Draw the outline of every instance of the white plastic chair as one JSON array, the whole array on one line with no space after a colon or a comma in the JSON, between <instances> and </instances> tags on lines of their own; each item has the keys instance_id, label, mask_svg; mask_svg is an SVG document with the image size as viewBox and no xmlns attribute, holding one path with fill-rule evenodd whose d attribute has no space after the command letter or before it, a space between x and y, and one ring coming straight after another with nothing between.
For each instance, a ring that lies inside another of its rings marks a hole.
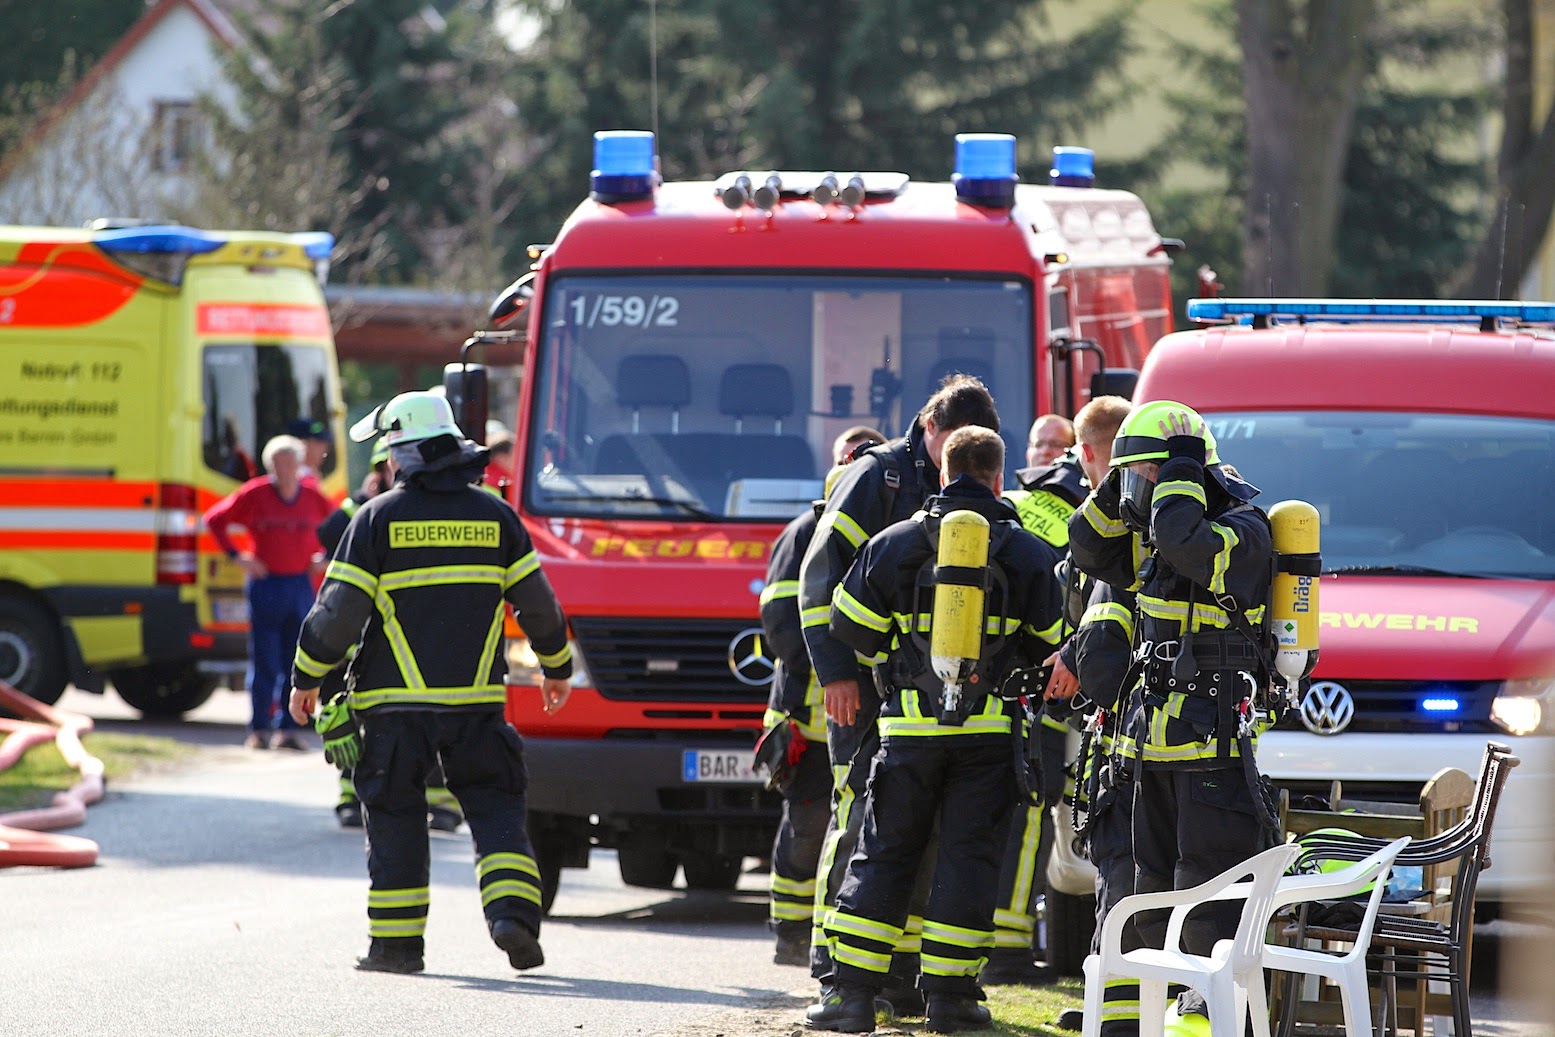
<instances>
[{"instance_id":1,"label":"white plastic chair","mask_svg":"<svg viewBox=\"0 0 1555 1037\"><path fill-rule=\"evenodd\" d=\"M1339 989L1346 1033L1354 1037L1373 1033L1365 958L1390 870L1401 851L1410 843L1409 837L1398 838L1363 860L1335 872L1285 877L1276 887L1273 909L1320 900L1334 900L1354 895L1371 883L1373 887L1350 950L1338 954L1312 949L1266 944L1263 949L1262 968L1321 976L1334 982Z\"/></svg>"},{"instance_id":2,"label":"white plastic chair","mask_svg":"<svg viewBox=\"0 0 1555 1037\"><path fill-rule=\"evenodd\" d=\"M1255 1026L1268 1033L1267 1002L1263 987L1262 960L1266 930L1274 909L1274 897L1283 874L1303 852L1298 845L1275 846L1191 889L1131 895L1121 900L1108 914L1101 931L1099 953L1088 956L1084 963L1085 985L1082 1037L1099 1036L1105 984L1109 979L1139 979L1141 1037L1163 1037L1167 984L1180 983L1198 990L1207 1003L1212 1037L1242 1037L1247 1011L1253 1010ZM1234 939L1218 941L1208 957L1187 952L1181 948L1182 925L1192 909L1204 903L1225 900L1244 900ZM1164 947L1121 951L1121 939L1125 924L1139 912L1171 908Z\"/></svg>"}]
</instances>

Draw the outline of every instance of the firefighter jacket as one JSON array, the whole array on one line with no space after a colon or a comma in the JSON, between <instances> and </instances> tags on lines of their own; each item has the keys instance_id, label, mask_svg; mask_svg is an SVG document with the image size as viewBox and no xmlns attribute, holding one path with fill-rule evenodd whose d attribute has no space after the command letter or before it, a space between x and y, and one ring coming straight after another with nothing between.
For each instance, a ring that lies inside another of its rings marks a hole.
<instances>
[{"instance_id":1,"label":"firefighter jacket","mask_svg":"<svg viewBox=\"0 0 1555 1037\"><path fill-rule=\"evenodd\" d=\"M1084 501L1089 489L1083 470L1071 455L1066 454L1053 464L1023 469L1015 473L1021 489L1006 492L1005 496L1015 508L1025 529L1063 551L1068 543L1067 525L1070 516Z\"/></svg>"},{"instance_id":2,"label":"firefighter jacket","mask_svg":"<svg viewBox=\"0 0 1555 1037\"><path fill-rule=\"evenodd\" d=\"M997 697L998 685L1018 664L1037 665L1055 648L1062 622L1060 589L1053 571L1059 556L1054 548L1021 529L1012 508L980 483L962 476L928 501L925 510L887 528L868 541L837 590L830 628L833 636L891 674L891 693L883 704L878 722L881 738L927 735L943 736L1010 735L1020 707ZM1003 572L985 598L985 637L1002 639L1015 650L1003 652L1003 664L977 685L962 686L970 708L963 726L948 726L936 720L934 705L922 691L897 677L903 668L916 669L929 664L913 644L912 631L928 636L933 612L933 588L924 586L920 575L937 561L930 525L954 510L973 510L1004 530L994 532L990 564Z\"/></svg>"},{"instance_id":3,"label":"firefighter jacket","mask_svg":"<svg viewBox=\"0 0 1555 1037\"><path fill-rule=\"evenodd\" d=\"M834 681L858 679L858 662L851 650L828 633L834 592L866 540L892 524L910 518L939 487L939 471L923 444L924 429L916 419L904 438L871 448L847 466L828 499L801 568L799 598L804 635L818 682L823 686Z\"/></svg>"},{"instance_id":4,"label":"firefighter jacket","mask_svg":"<svg viewBox=\"0 0 1555 1037\"><path fill-rule=\"evenodd\" d=\"M814 677L800 620L799 601L799 580L802 561L817 529L820 508L818 504L790 522L772 544L765 586L760 597L761 619L768 647L777 657L764 725L769 727L785 718L794 720L807 740L824 742L826 736L821 687Z\"/></svg>"},{"instance_id":5,"label":"firefighter jacket","mask_svg":"<svg viewBox=\"0 0 1555 1037\"><path fill-rule=\"evenodd\" d=\"M326 557L332 557L344 536L345 531L356 512L370 498L361 492L343 500L338 508L328 516L316 528L316 534L325 551Z\"/></svg>"},{"instance_id":6,"label":"firefighter jacket","mask_svg":"<svg viewBox=\"0 0 1555 1037\"><path fill-rule=\"evenodd\" d=\"M349 525L302 628L294 664L294 685L313 688L360 638L361 645L347 677L352 711L401 708L501 708L505 700L504 603L512 604L547 677L568 677L572 668L564 617L517 514L499 499L470 485L473 450L469 447L427 465L405 468L397 485L362 505Z\"/></svg>"},{"instance_id":7,"label":"firefighter jacket","mask_svg":"<svg viewBox=\"0 0 1555 1037\"><path fill-rule=\"evenodd\" d=\"M1272 572L1272 542L1264 512L1235 498L1223 488L1228 475L1208 471L1197 456L1179 456L1179 438L1203 444L1189 436L1168 440L1172 455L1161 464L1153 492L1145 562L1136 566L1136 541L1120 519L1117 483L1111 479L1095 490L1070 521L1070 551L1076 565L1100 581L1136 590L1135 650L1141 661L1144 730L1135 730L1146 763L1195 767L1214 766L1240 755L1235 709L1253 688L1241 673L1260 671L1263 646L1257 643L1269 600ZM1238 490L1251 496L1251 487L1238 483Z\"/></svg>"}]
</instances>

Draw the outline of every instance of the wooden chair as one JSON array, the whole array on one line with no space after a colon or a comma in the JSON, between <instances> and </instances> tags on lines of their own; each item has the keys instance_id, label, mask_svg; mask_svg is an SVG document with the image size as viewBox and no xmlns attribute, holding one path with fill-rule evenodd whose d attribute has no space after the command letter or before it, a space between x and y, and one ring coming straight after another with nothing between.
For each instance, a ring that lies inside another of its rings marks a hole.
<instances>
[{"instance_id":1,"label":"wooden chair","mask_svg":"<svg viewBox=\"0 0 1555 1037\"><path fill-rule=\"evenodd\" d=\"M1495 813L1509 773L1519 762L1506 745L1493 742L1488 743L1470 804L1462 807L1463 780L1451 775L1438 775L1422 792L1422 830L1428 819L1433 828L1460 817L1443 831L1419 836L1397 858L1396 867L1421 866L1426 891L1415 914L1386 914L1379 918L1372 936L1372 948L1384 954L1382 976L1385 1000L1393 1031L1397 1032L1396 979L1415 980L1413 1026L1419 1034L1426 1014L1451 1013L1455 1037L1472 1037L1468 988L1474 897L1480 872L1490 866L1490 840ZM1360 860L1385 845L1384 838L1362 836L1355 838L1321 836L1307 841L1309 851L1331 859ZM1340 925L1306 925L1304 915L1283 933L1296 939L1353 942L1356 930ZM1368 824L1363 814L1328 814L1328 827L1356 828ZM1447 983L1449 993L1444 1000L1430 994L1428 987L1433 980ZM1289 1034L1294 1004L1287 1007L1281 1031Z\"/></svg>"}]
</instances>

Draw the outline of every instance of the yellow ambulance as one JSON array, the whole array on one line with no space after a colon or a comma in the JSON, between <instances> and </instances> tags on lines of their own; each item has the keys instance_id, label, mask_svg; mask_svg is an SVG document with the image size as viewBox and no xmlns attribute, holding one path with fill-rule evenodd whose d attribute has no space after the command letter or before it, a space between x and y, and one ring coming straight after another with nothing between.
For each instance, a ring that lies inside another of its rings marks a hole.
<instances>
[{"instance_id":1,"label":"yellow ambulance","mask_svg":"<svg viewBox=\"0 0 1555 1037\"><path fill-rule=\"evenodd\" d=\"M317 476L327 497L344 494L342 406L331 328L320 285L333 242L330 235L207 231L178 226L100 226L84 229L0 226L0 679L45 702L55 702L68 684L100 693L110 681L120 696L147 715L178 715L204 702L225 675L246 667L247 614L242 570L221 551L199 521L203 510L260 471L262 444L300 420L323 421L337 444Z\"/></svg>"}]
</instances>

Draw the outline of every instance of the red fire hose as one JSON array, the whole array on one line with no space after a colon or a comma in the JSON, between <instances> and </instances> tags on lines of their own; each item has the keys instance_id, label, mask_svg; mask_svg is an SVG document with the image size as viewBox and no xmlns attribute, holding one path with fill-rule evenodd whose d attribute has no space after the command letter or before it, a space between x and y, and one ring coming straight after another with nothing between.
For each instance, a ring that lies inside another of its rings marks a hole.
<instances>
[{"instance_id":1,"label":"red fire hose","mask_svg":"<svg viewBox=\"0 0 1555 1037\"><path fill-rule=\"evenodd\" d=\"M28 748L53 739L66 763L81 773L81 779L67 791L56 794L50 807L0 814L0 866L83 867L95 864L100 850L94 841L80 837L47 834L48 830L83 824L87 805L99 801L104 794L103 764L85 751L79 736L93 728L92 719L52 708L0 681L0 707L27 720L0 719L0 732L7 733L0 745L0 771L14 765Z\"/></svg>"}]
</instances>

